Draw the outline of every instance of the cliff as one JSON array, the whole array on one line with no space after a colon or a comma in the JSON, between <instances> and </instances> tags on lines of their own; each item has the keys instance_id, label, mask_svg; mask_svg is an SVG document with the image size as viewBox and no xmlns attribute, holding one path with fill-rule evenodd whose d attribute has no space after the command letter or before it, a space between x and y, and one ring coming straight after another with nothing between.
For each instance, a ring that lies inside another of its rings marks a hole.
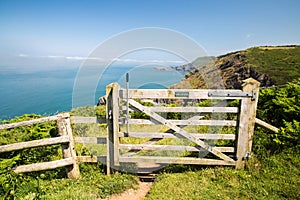
<instances>
[{"instance_id":1,"label":"cliff","mask_svg":"<svg viewBox=\"0 0 300 200\"><path fill-rule=\"evenodd\" d=\"M275 85L281 85L296 78L300 77L300 46L292 45L294 46L262 47L254 47L246 50L234 52L214 58L210 62L198 64L194 64L195 68L188 72L180 83L172 86L172 88L216 88L220 87L220 81L214 81L213 77L218 75L220 77L223 84L226 88L233 89L240 89L243 80L251 77L257 80L261 83L261 87L269 87ZM206 84L209 80L210 84Z\"/></svg>"}]
</instances>

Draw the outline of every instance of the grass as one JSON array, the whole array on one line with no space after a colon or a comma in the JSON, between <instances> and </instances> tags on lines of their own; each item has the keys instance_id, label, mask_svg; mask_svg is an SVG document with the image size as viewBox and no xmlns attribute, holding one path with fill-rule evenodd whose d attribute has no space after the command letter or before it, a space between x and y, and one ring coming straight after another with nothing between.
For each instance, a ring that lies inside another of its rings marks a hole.
<instances>
[{"instance_id":1,"label":"grass","mask_svg":"<svg viewBox=\"0 0 300 200\"><path fill-rule=\"evenodd\" d=\"M19 186L16 192L16 199L45 199L49 200L64 199L88 199L95 200L100 198L104 198L112 194L119 193L127 189L132 188L136 188L137 182L138 180L136 176L125 174L119 174L110 176L106 176L101 169L102 167L96 164L81 164L81 174L82 178L77 180L71 179L62 178L58 179L44 180L42 175L38 177L27 182L23 182L21 186Z\"/></svg>"},{"instance_id":2,"label":"grass","mask_svg":"<svg viewBox=\"0 0 300 200\"><path fill-rule=\"evenodd\" d=\"M269 75L273 80L275 80L277 85L286 84L287 81L291 81L296 78L300 77L300 46L283 46L281 47L255 47L245 50L245 54L247 58L247 65L256 68L258 72L265 73Z\"/></svg>"},{"instance_id":3,"label":"grass","mask_svg":"<svg viewBox=\"0 0 300 200\"><path fill-rule=\"evenodd\" d=\"M300 195L300 164L300 159L299 152L286 151L276 155L268 155L261 161L255 158L246 164L249 166L246 170L242 171L227 167L214 167L204 168L189 166L183 166L179 165L175 166L171 166L158 176L147 197L146 200L159 199L244 199L298 199Z\"/></svg>"}]
</instances>

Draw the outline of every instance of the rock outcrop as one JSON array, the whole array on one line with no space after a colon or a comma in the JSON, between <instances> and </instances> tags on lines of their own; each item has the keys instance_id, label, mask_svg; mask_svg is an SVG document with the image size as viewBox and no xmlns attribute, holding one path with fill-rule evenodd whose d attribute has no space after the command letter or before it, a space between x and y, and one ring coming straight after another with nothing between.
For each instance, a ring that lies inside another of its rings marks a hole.
<instances>
[{"instance_id":1,"label":"rock outcrop","mask_svg":"<svg viewBox=\"0 0 300 200\"><path fill-rule=\"evenodd\" d=\"M248 65L246 57L242 52L235 52L233 53L227 54L216 58L211 62L201 66L197 66L197 68L192 70L186 74L183 80L179 83L171 87L174 88L183 88L189 86L189 88L218 88L222 87L220 82L222 82L225 88L232 89L241 89L243 81L244 80L251 77L257 80L261 83L261 87L267 87L275 85L275 81L274 81L266 74L258 72L256 69Z\"/></svg>"}]
</instances>

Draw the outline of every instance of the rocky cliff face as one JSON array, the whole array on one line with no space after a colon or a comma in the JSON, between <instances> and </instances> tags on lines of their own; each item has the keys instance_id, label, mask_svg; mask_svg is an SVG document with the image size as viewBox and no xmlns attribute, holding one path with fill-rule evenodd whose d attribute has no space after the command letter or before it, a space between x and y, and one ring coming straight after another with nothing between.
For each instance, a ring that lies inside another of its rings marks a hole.
<instances>
[{"instance_id":1,"label":"rocky cliff face","mask_svg":"<svg viewBox=\"0 0 300 200\"><path fill-rule=\"evenodd\" d=\"M266 74L258 72L257 70L247 64L247 60L245 55L241 53L236 53L231 55L220 57L217 59L216 66L220 70L226 88L233 88L240 89L242 84L242 81L246 79L251 77L255 79L261 83L261 87L266 87L270 86L275 85L275 81L274 81Z\"/></svg>"},{"instance_id":2,"label":"rocky cliff face","mask_svg":"<svg viewBox=\"0 0 300 200\"><path fill-rule=\"evenodd\" d=\"M261 87L266 87L270 86L275 85L275 81L272 80L267 74L261 73L257 71L252 67L248 65L246 56L241 50L240 52L230 53L216 58L211 62L201 66L197 66L197 68L192 70L186 74L185 78L179 83L171 87L174 88L183 88L188 86L190 88L218 88L222 87L220 82L223 82L225 88L232 89L241 89L242 81L246 79L251 77L257 80L261 83ZM217 75L219 78L214 79ZM209 82L209 84L206 83Z\"/></svg>"}]
</instances>

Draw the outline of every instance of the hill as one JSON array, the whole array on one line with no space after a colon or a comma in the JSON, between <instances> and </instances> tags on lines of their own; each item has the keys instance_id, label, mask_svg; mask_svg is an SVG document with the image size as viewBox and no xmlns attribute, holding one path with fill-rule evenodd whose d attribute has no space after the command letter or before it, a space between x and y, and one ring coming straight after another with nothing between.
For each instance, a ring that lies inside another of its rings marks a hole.
<instances>
[{"instance_id":1,"label":"hill","mask_svg":"<svg viewBox=\"0 0 300 200\"><path fill-rule=\"evenodd\" d=\"M288 46L268 46L254 47L244 50L230 53L210 59L212 61L204 63L202 62L198 62L200 58L196 59L192 64L196 67L187 73L182 81L171 88L182 88L186 87L195 88L206 88L208 87L205 80L208 77L214 77L216 72L221 75L225 88L241 88L242 80L251 77L261 82L261 87L266 87L276 85L282 85L299 77L300 77L300 46L294 45ZM212 84L208 85L211 89L219 86L218 80Z\"/></svg>"}]
</instances>

